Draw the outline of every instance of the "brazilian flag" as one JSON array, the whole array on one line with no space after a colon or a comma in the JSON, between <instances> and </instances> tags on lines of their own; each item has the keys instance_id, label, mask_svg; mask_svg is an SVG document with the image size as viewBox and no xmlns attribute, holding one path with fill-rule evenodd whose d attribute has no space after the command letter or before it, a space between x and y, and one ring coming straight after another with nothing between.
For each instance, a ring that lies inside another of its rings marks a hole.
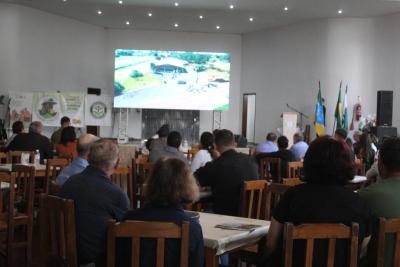
<instances>
[{"instance_id":1,"label":"brazilian flag","mask_svg":"<svg viewBox=\"0 0 400 267\"><path fill-rule=\"evenodd\" d=\"M321 88L319 88L316 106L315 111L315 119L314 126L317 136L321 136L325 135L325 121L323 105L321 93Z\"/></svg>"}]
</instances>

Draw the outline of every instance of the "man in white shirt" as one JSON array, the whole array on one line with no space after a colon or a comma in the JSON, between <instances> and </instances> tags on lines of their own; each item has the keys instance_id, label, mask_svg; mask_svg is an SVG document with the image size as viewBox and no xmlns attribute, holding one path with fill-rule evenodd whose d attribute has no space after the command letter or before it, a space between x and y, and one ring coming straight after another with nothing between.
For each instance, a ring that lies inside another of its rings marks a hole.
<instances>
[{"instance_id":1,"label":"man in white shirt","mask_svg":"<svg viewBox=\"0 0 400 267\"><path fill-rule=\"evenodd\" d=\"M275 133L271 132L267 134L266 138L266 142L258 144L256 148L256 153L270 153L278 151L278 147L276 143L277 137L277 136Z\"/></svg>"},{"instance_id":2,"label":"man in white shirt","mask_svg":"<svg viewBox=\"0 0 400 267\"><path fill-rule=\"evenodd\" d=\"M293 137L294 143L292 146L290 150L291 150L293 155L294 161L302 161L308 149L308 144L305 142L304 141L303 135L300 133L295 133Z\"/></svg>"}]
</instances>

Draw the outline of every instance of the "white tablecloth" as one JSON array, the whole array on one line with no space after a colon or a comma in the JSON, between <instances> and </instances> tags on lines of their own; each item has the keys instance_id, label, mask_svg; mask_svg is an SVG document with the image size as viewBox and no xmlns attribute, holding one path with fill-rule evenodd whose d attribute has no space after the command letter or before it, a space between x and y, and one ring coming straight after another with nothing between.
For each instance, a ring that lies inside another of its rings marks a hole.
<instances>
[{"instance_id":1,"label":"white tablecloth","mask_svg":"<svg viewBox=\"0 0 400 267\"><path fill-rule=\"evenodd\" d=\"M367 177L365 176L356 176L352 179L354 180L350 180L349 183L355 183L353 184L365 182L367 181Z\"/></svg>"},{"instance_id":2,"label":"white tablecloth","mask_svg":"<svg viewBox=\"0 0 400 267\"><path fill-rule=\"evenodd\" d=\"M200 223L202 227L205 247L211 248L216 250L216 255L221 255L234 249L255 243L261 238L267 234L270 225L270 221L257 220L238 217L227 216L207 213L200 213ZM217 224L236 222L246 224L260 225L260 227L250 231L228 230L218 228L214 228Z\"/></svg>"}]
</instances>

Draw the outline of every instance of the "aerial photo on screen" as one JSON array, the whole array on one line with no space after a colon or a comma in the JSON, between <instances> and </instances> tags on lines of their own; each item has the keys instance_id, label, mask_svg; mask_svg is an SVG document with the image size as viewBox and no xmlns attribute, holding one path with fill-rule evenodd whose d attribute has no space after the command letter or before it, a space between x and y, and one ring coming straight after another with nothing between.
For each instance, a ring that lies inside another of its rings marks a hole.
<instances>
[{"instance_id":1,"label":"aerial photo on screen","mask_svg":"<svg viewBox=\"0 0 400 267\"><path fill-rule=\"evenodd\" d=\"M173 51L130 50L118 49L115 52L114 106L118 108L174 109L197 110L228 110L229 106L230 71L230 53L217 53Z\"/></svg>"}]
</instances>

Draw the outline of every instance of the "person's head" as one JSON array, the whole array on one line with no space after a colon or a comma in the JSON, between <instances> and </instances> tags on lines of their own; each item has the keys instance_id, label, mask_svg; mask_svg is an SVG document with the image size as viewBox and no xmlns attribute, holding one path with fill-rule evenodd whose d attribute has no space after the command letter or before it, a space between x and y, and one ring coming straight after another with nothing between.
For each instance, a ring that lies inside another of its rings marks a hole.
<instances>
[{"instance_id":1,"label":"person's head","mask_svg":"<svg viewBox=\"0 0 400 267\"><path fill-rule=\"evenodd\" d=\"M353 137L355 143L360 142L360 132L359 131L355 131L353 134Z\"/></svg>"},{"instance_id":2,"label":"person's head","mask_svg":"<svg viewBox=\"0 0 400 267\"><path fill-rule=\"evenodd\" d=\"M304 137L303 137L302 133L298 132L299 133L295 133L293 137L293 139L294 143L298 143L299 142L304 141Z\"/></svg>"},{"instance_id":3,"label":"person's head","mask_svg":"<svg viewBox=\"0 0 400 267\"><path fill-rule=\"evenodd\" d=\"M148 179L147 179L145 192L146 200L149 203L157 204L165 206L174 206L186 203L191 203L195 201L199 198L199 189L195 179L187 165L179 159L169 158L162 158L156 162Z\"/></svg>"},{"instance_id":4,"label":"person's head","mask_svg":"<svg viewBox=\"0 0 400 267\"><path fill-rule=\"evenodd\" d=\"M81 134L78 140L77 145L77 152L78 156L84 159L88 159L88 157L90 149L91 144L100 139L96 136L91 134Z\"/></svg>"},{"instance_id":5,"label":"person's head","mask_svg":"<svg viewBox=\"0 0 400 267\"><path fill-rule=\"evenodd\" d=\"M390 137L386 138L380 146L378 161L378 165L379 171L381 177L386 178L393 176L400 177L400 138L396 137Z\"/></svg>"},{"instance_id":6,"label":"person's head","mask_svg":"<svg viewBox=\"0 0 400 267\"><path fill-rule=\"evenodd\" d=\"M216 149L222 154L222 153L235 147L235 142L233 133L229 130L225 129L222 129L217 132L214 138L215 140Z\"/></svg>"},{"instance_id":7,"label":"person's head","mask_svg":"<svg viewBox=\"0 0 400 267\"><path fill-rule=\"evenodd\" d=\"M89 164L92 166L100 169L107 173L110 176L113 172L119 161L119 149L116 143L110 140L101 139L91 144L88 159Z\"/></svg>"},{"instance_id":8,"label":"person's head","mask_svg":"<svg viewBox=\"0 0 400 267\"><path fill-rule=\"evenodd\" d=\"M23 122L21 121L15 121L12 125L12 130L13 134L18 134L22 132L23 132L24 128Z\"/></svg>"},{"instance_id":9,"label":"person's head","mask_svg":"<svg viewBox=\"0 0 400 267\"><path fill-rule=\"evenodd\" d=\"M39 121L36 121L32 122L29 126L29 133L34 133L41 134L42 130L43 130L43 126L41 122Z\"/></svg>"},{"instance_id":10,"label":"person's head","mask_svg":"<svg viewBox=\"0 0 400 267\"><path fill-rule=\"evenodd\" d=\"M163 124L165 125L162 125L158 131L157 132L157 133L159 137L160 138L164 138L168 136L170 132L169 125L167 124Z\"/></svg>"},{"instance_id":11,"label":"person's head","mask_svg":"<svg viewBox=\"0 0 400 267\"><path fill-rule=\"evenodd\" d=\"M60 124L62 128L69 127L71 123L70 122L70 118L65 116L61 118L60 123Z\"/></svg>"},{"instance_id":12,"label":"person's head","mask_svg":"<svg viewBox=\"0 0 400 267\"><path fill-rule=\"evenodd\" d=\"M171 147L178 148L179 148L181 144L182 138L180 133L176 131L173 131L169 133L167 139L167 145Z\"/></svg>"},{"instance_id":13,"label":"person's head","mask_svg":"<svg viewBox=\"0 0 400 267\"><path fill-rule=\"evenodd\" d=\"M354 169L352 163L351 157L345 147L345 144L330 137L325 136L316 139L311 143L305 155L304 162L304 172L305 176L304 180L308 183L330 185L344 185L354 177Z\"/></svg>"},{"instance_id":14,"label":"person's head","mask_svg":"<svg viewBox=\"0 0 400 267\"><path fill-rule=\"evenodd\" d=\"M289 141L287 137L285 136L280 136L277 141L278 145L278 148L281 150L287 149L289 144Z\"/></svg>"},{"instance_id":15,"label":"person's head","mask_svg":"<svg viewBox=\"0 0 400 267\"><path fill-rule=\"evenodd\" d=\"M71 126L69 126L64 128L63 128L61 132L60 144L68 145L66 143L73 142L77 139L76 138L75 128Z\"/></svg>"},{"instance_id":16,"label":"person's head","mask_svg":"<svg viewBox=\"0 0 400 267\"><path fill-rule=\"evenodd\" d=\"M346 130L342 128L339 128L335 130L334 138L339 141L345 141L347 137L347 132Z\"/></svg>"},{"instance_id":17,"label":"person's head","mask_svg":"<svg viewBox=\"0 0 400 267\"><path fill-rule=\"evenodd\" d=\"M203 132L200 138L201 147L204 149L208 150L209 152L213 150L214 148L214 137L212 133L210 132Z\"/></svg>"},{"instance_id":18,"label":"person's head","mask_svg":"<svg viewBox=\"0 0 400 267\"><path fill-rule=\"evenodd\" d=\"M271 132L267 134L266 139L268 141L272 142L276 142L277 138L277 135L275 133Z\"/></svg>"}]
</instances>

